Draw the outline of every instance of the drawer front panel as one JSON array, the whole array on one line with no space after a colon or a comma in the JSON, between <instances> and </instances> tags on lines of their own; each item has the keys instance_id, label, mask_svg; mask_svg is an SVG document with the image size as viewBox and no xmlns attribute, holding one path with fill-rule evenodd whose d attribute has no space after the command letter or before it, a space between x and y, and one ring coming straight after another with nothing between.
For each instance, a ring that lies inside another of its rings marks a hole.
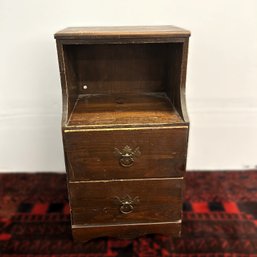
<instances>
[{"instance_id":1,"label":"drawer front panel","mask_svg":"<svg viewBox=\"0 0 257 257\"><path fill-rule=\"evenodd\" d=\"M155 180L150 179L146 180L113 181L74 183L69 183L70 201L72 212L72 216L73 224L77 225L112 224L142 223L176 221L181 219L181 204L183 180L181 179L159 179Z\"/></svg>"},{"instance_id":2,"label":"drawer front panel","mask_svg":"<svg viewBox=\"0 0 257 257\"><path fill-rule=\"evenodd\" d=\"M90 180L129 178L179 177L183 176L185 169L187 145L188 127L175 127L177 128L125 130L103 131L92 131L70 132L64 133L64 139L66 162L70 180Z\"/></svg>"}]
</instances>

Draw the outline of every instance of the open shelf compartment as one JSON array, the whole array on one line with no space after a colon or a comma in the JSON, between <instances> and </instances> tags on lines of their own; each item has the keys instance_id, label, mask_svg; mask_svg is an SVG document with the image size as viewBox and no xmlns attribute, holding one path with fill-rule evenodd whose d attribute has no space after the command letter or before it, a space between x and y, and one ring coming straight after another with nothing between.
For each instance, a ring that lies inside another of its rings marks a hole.
<instances>
[{"instance_id":1,"label":"open shelf compartment","mask_svg":"<svg viewBox=\"0 0 257 257\"><path fill-rule=\"evenodd\" d=\"M68 127L91 127L101 126L105 127L118 126L151 126L181 124L186 122L180 107L180 96L183 48L183 43L179 42L166 43L130 44L63 44L64 59L67 87L67 93L69 102L67 119L64 125Z\"/></svg>"}]
</instances>

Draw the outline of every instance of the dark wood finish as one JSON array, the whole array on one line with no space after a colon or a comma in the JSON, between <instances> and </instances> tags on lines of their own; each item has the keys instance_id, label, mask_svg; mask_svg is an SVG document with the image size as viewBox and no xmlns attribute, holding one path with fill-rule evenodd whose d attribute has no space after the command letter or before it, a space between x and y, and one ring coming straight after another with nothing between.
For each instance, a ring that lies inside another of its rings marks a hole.
<instances>
[{"instance_id":1,"label":"dark wood finish","mask_svg":"<svg viewBox=\"0 0 257 257\"><path fill-rule=\"evenodd\" d=\"M165 92L165 86L167 83L169 66L174 67L181 60L177 53L182 54L183 43L175 43L171 44L163 43L153 44L109 44L105 45L101 44L73 45L65 45L64 48L68 56L73 56L77 57L67 59L69 66L75 71L79 93L84 94L108 94L119 93L134 94L138 92ZM177 66L177 73L179 74L180 66ZM87 89L82 89L85 84ZM179 81L175 81L177 84Z\"/></svg>"},{"instance_id":2,"label":"dark wood finish","mask_svg":"<svg viewBox=\"0 0 257 257\"><path fill-rule=\"evenodd\" d=\"M72 214L73 224L80 225L101 225L137 223L166 222L181 220L181 205L182 179L161 179L157 180L149 179L140 179L138 180L128 180L124 181L118 180L114 181L112 180L93 182L74 182L69 184L70 192L70 199ZM132 201L136 197L138 197L138 203L132 203L133 209L131 213L125 214L120 211L122 203L119 201L127 197L131 197Z\"/></svg>"},{"instance_id":3,"label":"dark wood finish","mask_svg":"<svg viewBox=\"0 0 257 257\"><path fill-rule=\"evenodd\" d=\"M135 95L125 94L121 94L81 95L74 107L67 124L70 127L74 126L77 127L113 127L113 123L117 127L130 127L150 125L156 126L165 125L185 125L185 123L178 114L166 94L156 93L152 94L139 94Z\"/></svg>"},{"instance_id":4,"label":"dark wood finish","mask_svg":"<svg viewBox=\"0 0 257 257\"><path fill-rule=\"evenodd\" d=\"M74 126L77 127L94 127L98 126L105 127L112 127L114 123L115 126L130 127L149 125L185 125L185 123L178 114L166 94L156 93L154 94L144 94L130 95L121 94L87 95L81 95L74 107L67 124L70 127Z\"/></svg>"},{"instance_id":5,"label":"dark wood finish","mask_svg":"<svg viewBox=\"0 0 257 257\"><path fill-rule=\"evenodd\" d=\"M117 130L97 131L93 130L89 131L65 132L65 151L68 155L67 160L69 164L69 180L95 180L119 178L127 179L132 178L174 177L180 177L184 175L186 158L188 127L161 128ZM119 156L115 156L115 148L122 149L127 145L134 149L139 147L141 155L135 158L132 167L124 167L119 164Z\"/></svg>"},{"instance_id":6,"label":"dark wood finish","mask_svg":"<svg viewBox=\"0 0 257 257\"><path fill-rule=\"evenodd\" d=\"M98 40L102 39L115 38L120 40L124 38L126 39L130 38L134 39L138 38L142 39L152 38L156 40L162 37L165 38L188 38L190 35L190 31L177 27L170 25L164 26L125 26L127 27L122 26L104 27L73 27L67 28L56 33L55 36L56 39L68 39L73 40L84 39L88 40L97 38Z\"/></svg>"},{"instance_id":7,"label":"dark wood finish","mask_svg":"<svg viewBox=\"0 0 257 257\"><path fill-rule=\"evenodd\" d=\"M162 234L171 236L176 237L180 236L181 232L181 222L165 222L161 223L148 223L128 224L104 226L81 226L73 225L72 230L73 238L78 241L87 241L93 238L111 236L109 237L132 239L141 236L149 234Z\"/></svg>"},{"instance_id":8,"label":"dark wood finish","mask_svg":"<svg viewBox=\"0 0 257 257\"><path fill-rule=\"evenodd\" d=\"M113 47L113 45L88 45L86 48L82 46L76 47L77 54L78 58L76 63L79 76L78 77L81 93L93 94L114 93L130 93L134 94L138 92L160 92L164 91L164 82L166 74L166 70L165 68L167 60L167 44L133 44L132 46L127 44L118 44ZM83 90L81 86L85 84L88 86L87 90Z\"/></svg>"},{"instance_id":9,"label":"dark wood finish","mask_svg":"<svg viewBox=\"0 0 257 257\"><path fill-rule=\"evenodd\" d=\"M168 59L168 68L169 68L167 81L166 86L166 90L167 94L171 100L176 109L185 122L189 122L188 116L186 108L185 93L186 68L187 66L188 44L188 39L186 39L180 47L177 47L176 44L169 44Z\"/></svg>"},{"instance_id":10,"label":"dark wood finish","mask_svg":"<svg viewBox=\"0 0 257 257\"><path fill-rule=\"evenodd\" d=\"M106 27L68 28L55 34L57 46L63 97L63 113L62 126L65 160L68 177L69 196L72 210L72 228L74 239L83 241L102 236L113 236L123 238L131 238L150 233L162 233L176 236L180 235L181 207L189 125L185 102L185 85L189 31L174 26L158 26L146 27Z\"/></svg>"}]
</instances>

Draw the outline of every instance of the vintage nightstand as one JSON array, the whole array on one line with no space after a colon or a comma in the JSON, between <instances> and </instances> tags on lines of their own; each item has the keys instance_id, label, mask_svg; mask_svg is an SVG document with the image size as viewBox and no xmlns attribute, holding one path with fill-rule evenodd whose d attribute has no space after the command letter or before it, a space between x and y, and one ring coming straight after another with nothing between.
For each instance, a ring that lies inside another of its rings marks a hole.
<instances>
[{"instance_id":1,"label":"vintage nightstand","mask_svg":"<svg viewBox=\"0 0 257 257\"><path fill-rule=\"evenodd\" d=\"M80 241L86 241L92 238L104 236L111 236L123 238L131 238L150 233L159 233L179 236L181 227L182 198L186 160L189 125L185 103L185 85L189 31L171 26L158 26L154 27L105 27L67 28L55 34L57 45L63 97L63 114L62 127L72 225L73 238Z\"/></svg>"}]
</instances>

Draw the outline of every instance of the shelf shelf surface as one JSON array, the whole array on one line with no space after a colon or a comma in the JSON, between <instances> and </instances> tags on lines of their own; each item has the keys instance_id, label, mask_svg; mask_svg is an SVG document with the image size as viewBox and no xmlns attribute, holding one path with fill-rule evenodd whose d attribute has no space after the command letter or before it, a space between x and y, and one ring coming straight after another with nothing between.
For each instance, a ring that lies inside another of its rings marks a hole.
<instances>
[{"instance_id":1,"label":"shelf shelf surface","mask_svg":"<svg viewBox=\"0 0 257 257\"><path fill-rule=\"evenodd\" d=\"M79 95L73 110L68 120L67 127L124 127L147 126L170 125L176 125L184 123L184 122L174 108L166 94L162 93L145 93L147 94L129 95L118 94L106 95Z\"/></svg>"}]
</instances>

